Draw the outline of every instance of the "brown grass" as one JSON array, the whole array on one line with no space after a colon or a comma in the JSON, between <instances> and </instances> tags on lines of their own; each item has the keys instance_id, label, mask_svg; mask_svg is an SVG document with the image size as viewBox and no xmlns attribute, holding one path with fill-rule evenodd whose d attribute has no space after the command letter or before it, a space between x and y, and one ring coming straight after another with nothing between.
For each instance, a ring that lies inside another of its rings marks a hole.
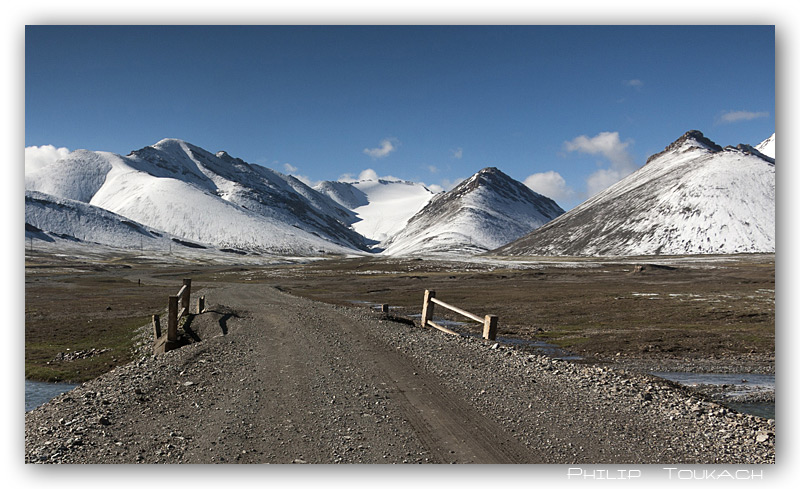
<instances>
[{"instance_id":1,"label":"brown grass","mask_svg":"<svg viewBox=\"0 0 800 489\"><path fill-rule=\"evenodd\" d=\"M119 257L112 260L88 262L40 255L26 263L26 378L41 380L85 380L130 360L133 332L166 307L168 296L177 292L183 277L193 278L193 290L218 282L257 282L274 284L290 293L330 303L353 306L355 301L391 304L394 315L420 314L424 289L436 290L438 298L480 315L494 314L500 317L498 335L548 341L585 356L602 359L618 355L649 358L721 358L753 354L775 356L774 255L745 255L737 257L686 258L672 261L669 268L647 266L638 274L634 266L647 260L551 259L528 263L524 269L514 262L496 264L448 263L434 260L336 259L301 265L255 266L160 265ZM57 354L69 350L112 348L110 352L76 362L53 362ZM436 314L449 319L461 319L439 308Z\"/></svg>"}]
</instances>

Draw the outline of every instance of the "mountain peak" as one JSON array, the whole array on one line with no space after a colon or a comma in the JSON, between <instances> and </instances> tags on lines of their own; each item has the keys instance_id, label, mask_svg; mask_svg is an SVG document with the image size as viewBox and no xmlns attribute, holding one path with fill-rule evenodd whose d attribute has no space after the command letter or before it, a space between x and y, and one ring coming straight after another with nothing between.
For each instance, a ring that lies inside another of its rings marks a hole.
<instances>
[{"instance_id":1,"label":"mountain peak","mask_svg":"<svg viewBox=\"0 0 800 489\"><path fill-rule=\"evenodd\" d=\"M487 185L503 186L513 179L495 167L486 167L477 172L473 176L456 186L456 188L466 192L470 192L482 186Z\"/></svg>"},{"instance_id":2,"label":"mountain peak","mask_svg":"<svg viewBox=\"0 0 800 489\"><path fill-rule=\"evenodd\" d=\"M698 142L716 152L721 151L721 147L711 140L704 136L702 132L698 130L690 130L670 145L675 147L680 146L690 141Z\"/></svg>"},{"instance_id":3,"label":"mountain peak","mask_svg":"<svg viewBox=\"0 0 800 489\"><path fill-rule=\"evenodd\" d=\"M173 148L177 148L180 152L183 146L187 144L185 141L173 138L164 138L155 143L130 152L127 156L136 156L146 154L155 151L169 151Z\"/></svg>"},{"instance_id":4,"label":"mountain peak","mask_svg":"<svg viewBox=\"0 0 800 489\"><path fill-rule=\"evenodd\" d=\"M176 146L180 147L188 143L184 141L179 139L173 138L163 138L151 147L158 149L163 149Z\"/></svg>"},{"instance_id":5,"label":"mountain peak","mask_svg":"<svg viewBox=\"0 0 800 489\"><path fill-rule=\"evenodd\" d=\"M410 219L406 227L385 242L387 255L451 252L474 254L492 249L514 240L551 220L564 212L554 201L534 192L495 167L486 167L448 192L438 194L429 201L426 206Z\"/></svg>"},{"instance_id":6,"label":"mountain peak","mask_svg":"<svg viewBox=\"0 0 800 489\"><path fill-rule=\"evenodd\" d=\"M757 150L762 154L771 158L774 160L775 158L775 132L770 137L758 144L755 148Z\"/></svg>"},{"instance_id":7,"label":"mountain peak","mask_svg":"<svg viewBox=\"0 0 800 489\"><path fill-rule=\"evenodd\" d=\"M723 150L696 131L690 131L669 146L652 165L643 167L557 219L499 250L498 254L521 255L620 256L749 253L772 253L775 248L775 168L765 156L748 146L728 147Z\"/></svg>"},{"instance_id":8,"label":"mountain peak","mask_svg":"<svg viewBox=\"0 0 800 489\"><path fill-rule=\"evenodd\" d=\"M646 161L646 164L666 153L688 145L689 146L705 148L713 152L719 152L723 150L723 148L711 140L704 136L702 132L698 130L690 130L670 144L662 151L649 157Z\"/></svg>"}]
</instances>

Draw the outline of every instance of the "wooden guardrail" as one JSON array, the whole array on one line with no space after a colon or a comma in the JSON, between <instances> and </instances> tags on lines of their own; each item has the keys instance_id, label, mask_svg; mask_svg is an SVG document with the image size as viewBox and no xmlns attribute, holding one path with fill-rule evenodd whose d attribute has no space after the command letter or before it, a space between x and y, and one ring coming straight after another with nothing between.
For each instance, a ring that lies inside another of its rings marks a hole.
<instances>
[{"instance_id":1,"label":"wooden guardrail","mask_svg":"<svg viewBox=\"0 0 800 489\"><path fill-rule=\"evenodd\" d=\"M191 293L191 279L183 279L183 284L177 294L169 297L167 324L167 334L162 336L162 334L159 315L153 315L152 318L154 333L154 351L158 353L172 350L178 348L178 334L177 330L180 319L189 314L189 309ZM197 302L197 314L202 313L205 308L205 299L202 295Z\"/></svg>"},{"instance_id":2,"label":"wooden guardrail","mask_svg":"<svg viewBox=\"0 0 800 489\"><path fill-rule=\"evenodd\" d=\"M435 291L431 290L425 290L421 321L423 326L431 326L449 334L459 335L459 334L441 325L437 324L432 320L433 316L434 304L437 304L450 310L483 324L483 339L495 340L497 331L498 317L494 315L487 315L482 318L469 312L435 298Z\"/></svg>"}]
</instances>

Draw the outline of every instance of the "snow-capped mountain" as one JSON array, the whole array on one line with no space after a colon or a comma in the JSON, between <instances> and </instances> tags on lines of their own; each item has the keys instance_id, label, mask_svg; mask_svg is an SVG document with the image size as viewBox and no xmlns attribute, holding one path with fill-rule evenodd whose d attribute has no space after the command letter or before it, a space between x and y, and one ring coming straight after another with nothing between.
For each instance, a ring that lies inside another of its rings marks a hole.
<instances>
[{"instance_id":1,"label":"snow-capped mountain","mask_svg":"<svg viewBox=\"0 0 800 489\"><path fill-rule=\"evenodd\" d=\"M224 248L304 255L313 255L326 252L343 253L367 249L365 239L347 226L355 219L353 214L294 178L232 157L223 152L215 155L183 141L166 139L123 157L112 153L77 150L64 158L25 174L26 189L89 204L182 239Z\"/></svg>"},{"instance_id":2,"label":"snow-capped mountain","mask_svg":"<svg viewBox=\"0 0 800 489\"><path fill-rule=\"evenodd\" d=\"M537 193L495 168L485 168L446 193L437 194L417 213L410 219L405 227L386 241L384 255L395 255L463 252L473 254L496 248L515 239L548 222L565 212L554 201Z\"/></svg>"},{"instance_id":3,"label":"snow-capped mountain","mask_svg":"<svg viewBox=\"0 0 800 489\"><path fill-rule=\"evenodd\" d=\"M747 145L723 148L706 138L698 131L689 131L661 152L650 157L642 168L580 205L526 236L495 251L502 255L641 255L775 252L775 168L774 159Z\"/></svg>"},{"instance_id":4,"label":"snow-capped mountain","mask_svg":"<svg viewBox=\"0 0 800 489\"><path fill-rule=\"evenodd\" d=\"M378 180L363 180L355 182L323 182L314 187L319 192L326 195L345 208L351 210L357 218L352 224L353 229L373 242L378 250L388 238L404 229L410 218L423 208L436 194L420 183L397 180L376 179Z\"/></svg>"},{"instance_id":5,"label":"snow-capped mountain","mask_svg":"<svg viewBox=\"0 0 800 489\"><path fill-rule=\"evenodd\" d=\"M755 148L757 150L761 153L771 158L775 159L775 134L774 134L768 138L757 145Z\"/></svg>"},{"instance_id":6,"label":"snow-capped mountain","mask_svg":"<svg viewBox=\"0 0 800 489\"><path fill-rule=\"evenodd\" d=\"M74 242L85 242L125 248L154 249L166 249L170 246L169 237L151 228L129 220L121 216L97 207L75 200L61 198L35 191L25 191L26 227L26 239L33 238L48 242L54 242L59 239Z\"/></svg>"}]
</instances>

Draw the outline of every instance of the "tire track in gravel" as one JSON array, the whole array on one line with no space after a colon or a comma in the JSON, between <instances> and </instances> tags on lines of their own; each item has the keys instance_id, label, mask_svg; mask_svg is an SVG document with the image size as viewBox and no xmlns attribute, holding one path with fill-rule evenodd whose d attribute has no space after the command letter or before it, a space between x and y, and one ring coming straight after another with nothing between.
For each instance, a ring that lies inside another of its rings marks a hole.
<instances>
[{"instance_id":1,"label":"tire track in gravel","mask_svg":"<svg viewBox=\"0 0 800 489\"><path fill-rule=\"evenodd\" d=\"M402 397L397 398L400 408L408 418L416 433L423 441L442 461L450 463L534 463L543 462L537 457L532 457L530 453L510 437L503 436L504 431L499 425L484 417L464 402L443 389L439 381L428 375L410 371L407 363L396 354L387 351L384 356L382 370L393 382L396 390Z\"/></svg>"},{"instance_id":2,"label":"tire track in gravel","mask_svg":"<svg viewBox=\"0 0 800 489\"><path fill-rule=\"evenodd\" d=\"M371 386L384 386L389 409L401 424L410 426L414 440L411 444L421 443L432 461L442 463L533 463L542 461L531 451L506 434L503 428L448 391L438 378L413 365L407 357L369 334L367 325L340 313L330 306L285 294L271 287L249 284L245 286L228 286L212 291L214 300L229 307L247 311L246 318L232 321L231 331L257 327L263 334L253 340L258 352L248 362L267 383L262 390L274 399L265 398L256 417L276 419L276 412L281 412L305 433L315 433L318 438L332 433L320 433L320 427L312 425L318 420L305 416L302 412L317 412L321 409L331 410L334 405L313 398L315 382L346 356L346 363L353 367L341 372L350 378L345 379L340 375L328 379L327 391L339 393L338 400L353 399L357 392L348 392L348 382L357 380ZM307 448L296 452L314 452L313 458L325 458L319 449ZM310 397L303 400L305 405L297 405L301 393ZM374 444L391 440L374 440ZM347 413L337 413L340 418Z\"/></svg>"}]
</instances>

